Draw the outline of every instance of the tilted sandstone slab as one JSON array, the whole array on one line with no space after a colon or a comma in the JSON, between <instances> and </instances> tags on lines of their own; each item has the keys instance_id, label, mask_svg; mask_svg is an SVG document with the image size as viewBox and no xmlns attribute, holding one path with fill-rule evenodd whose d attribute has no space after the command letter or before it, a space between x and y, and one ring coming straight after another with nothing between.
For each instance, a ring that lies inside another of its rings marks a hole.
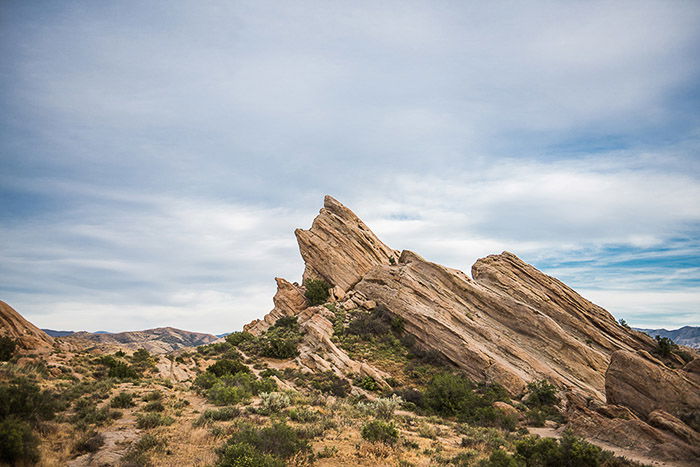
<instances>
[{"instance_id":1,"label":"tilted sandstone slab","mask_svg":"<svg viewBox=\"0 0 700 467\"><path fill-rule=\"evenodd\" d=\"M609 312L584 298L572 289L557 279L543 273L531 265L526 263L510 252L504 252L499 255L492 255L479 259L472 267L472 276L477 283L505 293L518 300L532 306L553 319L568 333L579 341L609 354L617 350L652 350L655 346L654 340L646 334L621 326Z\"/></svg>"},{"instance_id":2,"label":"tilted sandstone slab","mask_svg":"<svg viewBox=\"0 0 700 467\"><path fill-rule=\"evenodd\" d=\"M606 375L605 389L608 403L625 405L645 417L655 410L660 409L677 417L681 417L693 412L700 412L700 384L690 379L684 371L671 369L645 358L645 352L634 353L622 350L613 353Z\"/></svg>"},{"instance_id":3,"label":"tilted sandstone slab","mask_svg":"<svg viewBox=\"0 0 700 467\"><path fill-rule=\"evenodd\" d=\"M499 291L480 285L460 271L429 262L412 252L403 251L398 265L375 267L355 286L355 290L382 305L404 320L406 332L416 337L419 344L425 348L435 350L476 379L496 380L514 393L522 391L528 381L547 378L573 390L583 391L599 399L603 400L604 374L608 358L574 338L552 318L535 308Z\"/></svg>"},{"instance_id":4,"label":"tilted sandstone slab","mask_svg":"<svg viewBox=\"0 0 700 467\"><path fill-rule=\"evenodd\" d=\"M5 302L0 301L0 335L4 336L8 336L18 341L21 348L34 351L50 351L53 347L54 342L53 338L48 335L21 316L21 315Z\"/></svg>"},{"instance_id":5,"label":"tilted sandstone slab","mask_svg":"<svg viewBox=\"0 0 700 467\"><path fill-rule=\"evenodd\" d=\"M332 342L331 338L333 334L333 325L330 320L334 314L324 307L319 306L306 308L298 317L304 337L299 347L300 354L297 358L297 361L303 369L315 371L333 371L337 376L346 377L352 374L360 376L369 376L373 378L380 384L390 388L385 381L388 375L367 363L353 360L341 349Z\"/></svg>"},{"instance_id":6,"label":"tilted sandstone slab","mask_svg":"<svg viewBox=\"0 0 700 467\"><path fill-rule=\"evenodd\" d=\"M266 331L280 318L287 316L297 316L306 306L307 302L302 289L282 278L275 278L277 285L277 291L273 298L274 308L260 320L256 320L244 326L245 331L257 336Z\"/></svg>"},{"instance_id":7,"label":"tilted sandstone slab","mask_svg":"<svg viewBox=\"0 0 700 467\"><path fill-rule=\"evenodd\" d=\"M299 229L295 231L301 255L305 263L304 280L321 278L345 292L354 286L369 270L378 265L390 263L390 258L397 258L399 253L385 245L376 236L354 213L329 195L324 198L324 206L313 222L312 227L308 230Z\"/></svg>"}]
</instances>

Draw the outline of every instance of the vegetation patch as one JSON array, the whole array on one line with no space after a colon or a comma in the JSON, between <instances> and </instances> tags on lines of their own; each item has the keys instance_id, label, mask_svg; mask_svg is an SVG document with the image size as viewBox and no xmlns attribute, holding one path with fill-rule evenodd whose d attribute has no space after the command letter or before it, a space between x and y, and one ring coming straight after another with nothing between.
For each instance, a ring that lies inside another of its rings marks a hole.
<instances>
[{"instance_id":1,"label":"vegetation patch","mask_svg":"<svg viewBox=\"0 0 700 467\"><path fill-rule=\"evenodd\" d=\"M305 296L309 306L314 306L321 305L327 302L329 297L329 290L331 287L325 280L319 279L308 279L304 282L305 290Z\"/></svg>"},{"instance_id":2,"label":"vegetation patch","mask_svg":"<svg viewBox=\"0 0 700 467\"><path fill-rule=\"evenodd\" d=\"M381 420L373 420L364 425L361 430L361 435L363 439L372 442L379 442L391 445L395 444L398 440L398 431L393 423L389 423Z\"/></svg>"}]
</instances>

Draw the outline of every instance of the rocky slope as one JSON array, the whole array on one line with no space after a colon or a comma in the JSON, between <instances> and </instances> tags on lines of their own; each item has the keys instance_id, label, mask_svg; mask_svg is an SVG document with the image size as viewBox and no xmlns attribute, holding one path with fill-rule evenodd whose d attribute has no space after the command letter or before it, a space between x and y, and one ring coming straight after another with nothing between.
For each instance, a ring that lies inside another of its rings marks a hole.
<instances>
[{"instance_id":1,"label":"rocky slope","mask_svg":"<svg viewBox=\"0 0 700 467\"><path fill-rule=\"evenodd\" d=\"M53 338L35 326L24 318L16 311L5 302L0 301L0 336L8 336L18 341L21 348L28 350L41 352L48 351L52 348L54 343Z\"/></svg>"},{"instance_id":2,"label":"rocky slope","mask_svg":"<svg viewBox=\"0 0 700 467\"><path fill-rule=\"evenodd\" d=\"M143 348L153 353L167 353L185 347L194 347L211 343L217 340L216 336L210 334L187 331L169 327L164 327L139 331L132 331L117 333L102 333L76 332L62 338L61 341L87 341L100 346L121 348L131 350Z\"/></svg>"},{"instance_id":3,"label":"rocky slope","mask_svg":"<svg viewBox=\"0 0 700 467\"><path fill-rule=\"evenodd\" d=\"M680 459L700 452L693 445L695 431L677 417L691 417L700 411L694 377L689 370L673 370L649 354L655 347L655 341L645 334L619 325L610 313L587 300L558 280L545 274L508 252L479 259L472 268L472 278L463 272L433 263L410 251L399 252L382 243L358 217L332 197L327 197L310 230L295 231L305 266L304 279L322 278L332 286L330 298L338 308L348 310L380 306L402 321L405 332L413 336L420 347L435 352L476 380L498 382L508 389L515 398L520 396L529 382L546 379L554 383L567 397L571 427L587 435L622 445L633 445L633 437L645 432L644 448L651 453L660 442L665 447L661 455L669 459ZM263 332L281 316L297 316L301 327L308 331L297 363L307 370L330 369L339 374L365 373L382 382L382 372L361 361L354 361L332 342L332 314L324 307L307 307L303 300L304 287L277 278L278 286L274 309L262 320L251 323L245 329L255 334ZM634 387L639 378L650 378L644 384ZM699 365L696 360L688 365L694 368Z\"/></svg>"}]
</instances>

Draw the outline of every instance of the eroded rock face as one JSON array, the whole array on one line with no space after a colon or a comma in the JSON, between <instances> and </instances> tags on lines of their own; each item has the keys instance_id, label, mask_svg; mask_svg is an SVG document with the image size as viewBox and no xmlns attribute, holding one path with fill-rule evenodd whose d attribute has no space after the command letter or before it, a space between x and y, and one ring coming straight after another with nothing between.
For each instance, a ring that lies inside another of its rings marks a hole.
<instances>
[{"instance_id":1,"label":"eroded rock face","mask_svg":"<svg viewBox=\"0 0 700 467\"><path fill-rule=\"evenodd\" d=\"M312 227L308 230L299 229L295 231L301 255L305 263L304 280L312 278L321 278L345 292L357 283L369 270L378 265L390 263L390 258L397 259L398 253L382 243L370 229L350 210L329 195L324 198L324 206L313 222Z\"/></svg>"},{"instance_id":2,"label":"eroded rock face","mask_svg":"<svg viewBox=\"0 0 700 467\"><path fill-rule=\"evenodd\" d=\"M0 301L0 335L4 336L8 336L18 341L21 348L28 350L42 352L51 350L55 341L49 336L24 318L16 311L5 302Z\"/></svg>"},{"instance_id":3,"label":"eroded rock face","mask_svg":"<svg viewBox=\"0 0 700 467\"><path fill-rule=\"evenodd\" d=\"M255 335L260 335L268 329L280 318L287 316L297 316L306 306L306 299L303 292L303 289L293 284L282 278L275 278L277 285L277 292L273 298L274 308L260 320L256 320L243 327L245 331Z\"/></svg>"},{"instance_id":4,"label":"eroded rock face","mask_svg":"<svg viewBox=\"0 0 700 467\"><path fill-rule=\"evenodd\" d=\"M492 255L479 259L472 267L472 276L476 282L489 288L500 291L535 308L555 320L564 331L581 342L593 348L598 348L608 354L619 349L634 350L642 349L649 350L655 348L654 340L645 334L622 327L609 312L587 300L560 281L543 273L520 259L509 251L498 255Z\"/></svg>"},{"instance_id":5,"label":"eroded rock face","mask_svg":"<svg viewBox=\"0 0 700 467\"><path fill-rule=\"evenodd\" d=\"M583 391L603 400L604 374L608 359L602 354L574 338L553 319L543 312L504 293L478 284L462 272L429 262L412 252L403 251L398 265L378 267L369 272L354 289L381 304L404 320L406 331L414 336L422 346L439 352L476 379L496 380L514 393L522 391L528 381L546 378L575 390Z\"/></svg>"},{"instance_id":6,"label":"eroded rock face","mask_svg":"<svg viewBox=\"0 0 700 467\"><path fill-rule=\"evenodd\" d=\"M658 408L675 416L680 417L694 411L700 411L700 384L690 379L684 371L671 369L656 363L644 357L644 353L635 353L627 351L618 351L612 354L610 365L606 374L606 382L605 386L608 403L625 405L643 416L647 416Z\"/></svg>"}]
</instances>

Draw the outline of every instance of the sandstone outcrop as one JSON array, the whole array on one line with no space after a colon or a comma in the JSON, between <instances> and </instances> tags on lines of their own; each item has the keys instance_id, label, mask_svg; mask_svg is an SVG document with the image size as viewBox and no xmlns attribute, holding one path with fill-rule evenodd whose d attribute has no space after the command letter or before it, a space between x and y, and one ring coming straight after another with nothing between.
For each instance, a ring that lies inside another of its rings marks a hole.
<instances>
[{"instance_id":1,"label":"sandstone outcrop","mask_svg":"<svg viewBox=\"0 0 700 467\"><path fill-rule=\"evenodd\" d=\"M668 368L661 364L656 364L643 357L644 353L636 353L625 351L618 351L612 354L611 362L606 375L606 395L609 403L625 405L642 416L648 416L651 412L660 409L678 417L684 416L694 411L700 411L700 384L690 379L683 370L676 370Z\"/></svg>"},{"instance_id":2,"label":"sandstone outcrop","mask_svg":"<svg viewBox=\"0 0 700 467\"><path fill-rule=\"evenodd\" d=\"M320 278L344 291L350 290L371 268L381 264L390 264L390 258L398 258L398 252L390 248L378 239L375 235L354 213L330 196L324 198L324 206L313 222L312 227L308 230L299 229L295 231L301 255L305 263L303 279Z\"/></svg>"},{"instance_id":3,"label":"sandstone outcrop","mask_svg":"<svg viewBox=\"0 0 700 467\"><path fill-rule=\"evenodd\" d=\"M17 340L22 349L40 352L50 351L55 341L49 336L24 318L7 303L0 301L0 335L7 336Z\"/></svg>"},{"instance_id":4,"label":"sandstone outcrop","mask_svg":"<svg viewBox=\"0 0 700 467\"><path fill-rule=\"evenodd\" d=\"M259 335L267 330L280 318L287 316L297 316L306 306L307 302L302 289L282 278L275 278L277 285L277 292L273 298L274 308L260 320L256 320L244 326L244 331L248 332L254 335Z\"/></svg>"}]
</instances>

